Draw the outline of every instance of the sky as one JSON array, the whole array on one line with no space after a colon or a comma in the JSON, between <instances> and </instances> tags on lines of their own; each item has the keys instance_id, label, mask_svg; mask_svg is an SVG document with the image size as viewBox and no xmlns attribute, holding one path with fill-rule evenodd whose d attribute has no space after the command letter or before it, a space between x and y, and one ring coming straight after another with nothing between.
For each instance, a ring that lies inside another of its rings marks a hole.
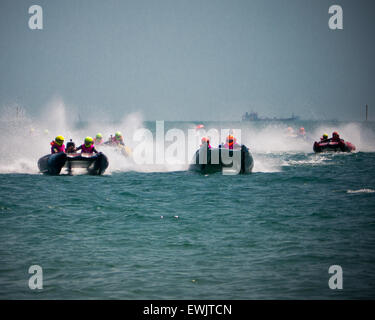
<instances>
[{"instance_id":1,"label":"sky","mask_svg":"<svg viewBox=\"0 0 375 320\"><path fill-rule=\"evenodd\" d=\"M375 29L375 2L370 0L178 0L0 0L0 109L12 105L19 105L36 118L56 96L84 119L95 119L95 115L105 115L112 119L135 112L142 114L145 120L220 120L239 120L245 111L257 111L260 116L277 117L289 117L292 113L306 119L364 120L365 105L369 104L370 118L375 119L375 94L374 87L375 65L375 46L373 36ZM328 10L331 5L340 5L343 10L343 30L331 30L328 26L329 15ZM30 17L29 7L36 4L43 8L43 30L31 30L28 25Z\"/></svg>"}]
</instances>

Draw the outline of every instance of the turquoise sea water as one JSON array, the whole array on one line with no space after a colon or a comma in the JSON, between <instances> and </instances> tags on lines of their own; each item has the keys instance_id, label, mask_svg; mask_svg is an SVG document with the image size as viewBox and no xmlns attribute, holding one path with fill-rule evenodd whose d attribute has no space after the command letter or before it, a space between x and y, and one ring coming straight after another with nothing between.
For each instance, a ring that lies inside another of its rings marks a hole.
<instances>
[{"instance_id":1,"label":"turquoise sea water","mask_svg":"<svg viewBox=\"0 0 375 320\"><path fill-rule=\"evenodd\" d=\"M44 176L34 172L3 172L0 176L0 299L345 299L375 299L375 153L370 143L363 143L363 133L374 133L374 127L360 125L358 131L359 151L351 154L314 154L311 148L296 150L284 150L281 142L263 147L255 141L252 150L255 161L254 173L250 175L227 176L219 174L204 175L187 171L144 172L133 170L111 170L103 176L74 175ZM331 290L327 284L331 275L327 272L331 265L341 265L343 272L343 290ZM43 268L43 290L30 290L28 284L31 275L27 271L32 264ZM351 127L344 124L343 131L349 132ZM321 123L309 126L321 127ZM246 143L251 147L251 138ZM332 124L322 124L330 128Z\"/></svg>"}]
</instances>

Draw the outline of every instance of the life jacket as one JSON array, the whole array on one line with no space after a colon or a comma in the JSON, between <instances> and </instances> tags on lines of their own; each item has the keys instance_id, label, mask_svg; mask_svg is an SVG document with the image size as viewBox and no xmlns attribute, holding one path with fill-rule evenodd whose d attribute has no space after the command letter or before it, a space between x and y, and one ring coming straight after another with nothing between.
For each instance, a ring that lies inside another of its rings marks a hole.
<instances>
[{"instance_id":1,"label":"life jacket","mask_svg":"<svg viewBox=\"0 0 375 320\"><path fill-rule=\"evenodd\" d=\"M239 144L235 143L231 142L233 143L226 143L222 146L225 148L230 149L239 148L240 146Z\"/></svg>"},{"instance_id":2,"label":"life jacket","mask_svg":"<svg viewBox=\"0 0 375 320\"><path fill-rule=\"evenodd\" d=\"M95 144L92 144L88 147L85 146L85 144L82 144L81 147L82 153L93 153L94 145Z\"/></svg>"},{"instance_id":3,"label":"life jacket","mask_svg":"<svg viewBox=\"0 0 375 320\"><path fill-rule=\"evenodd\" d=\"M230 135L226 138L226 142L223 147L229 149L233 149L235 146L235 148L240 147L240 146L241 145L237 144L237 140L234 136Z\"/></svg>"},{"instance_id":4,"label":"life jacket","mask_svg":"<svg viewBox=\"0 0 375 320\"><path fill-rule=\"evenodd\" d=\"M112 137L112 143L121 144L119 143L123 142L123 139L119 140L116 139L116 137Z\"/></svg>"},{"instance_id":5,"label":"life jacket","mask_svg":"<svg viewBox=\"0 0 375 320\"><path fill-rule=\"evenodd\" d=\"M53 141L50 143L51 147L51 154L63 152L65 152L65 146L63 143L61 146L59 145L54 141ZM57 151L54 150L57 149Z\"/></svg>"},{"instance_id":6,"label":"life jacket","mask_svg":"<svg viewBox=\"0 0 375 320\"><path fill-rule=\"evenodd\" d=\"M204 143L199 146L201 147L207 144L208 145L208 149L211 149L211 147L210 143Z\"/></svg>"},{"instance_id":7,"label":"life jacket","mask_svg":"<svg viewBox=\"0 0 375 320\"><path fill-rule=\"evenodd\" d=\"M228 143L226 143L222 146L225 148L229 149L233 149L233 142L231 145Z\"/></svg>"},{"instance_id":8,"label":"life jacket","mask_svg":"<svg viewBox=\"0 0 375 320\"><path fill-rule=\"evenodd\" d=\"M96 145L100 145L104 143L103 139L99 140L96 139L98 138L94 138L94 144Z\"/></svg>"},{"instance_id":9,"label":"life jacket","mask_svg":"<svg viewBox=\"0 0 375 320\"><path fill-rule=\"evenodd\" d=\"M123 137L121 140L117 140L116 137L112 137L111 140L110 144L113 146L114 145L118 145L116 146L121 145L125 145L124 142Z\"/></svg>"}]
</instances>

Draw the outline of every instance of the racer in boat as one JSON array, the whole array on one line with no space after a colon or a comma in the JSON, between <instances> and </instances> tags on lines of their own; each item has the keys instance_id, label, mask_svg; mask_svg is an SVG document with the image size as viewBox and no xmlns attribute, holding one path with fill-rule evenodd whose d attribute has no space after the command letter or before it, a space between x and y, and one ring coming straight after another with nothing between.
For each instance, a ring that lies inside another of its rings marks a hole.
<instances>
[{"instance_id":1,"label":"racer in boat","mask_svg":"<svg viewBox=\"0 0 375 320\"><path fill-rule=\"evenodd\" d=\"M64 141L65 140L63 136L60 135L56 137L55 140L50 143L51 145L51 154L63 152L65 152L65 148Z\"/></svg>"},{"instance_id":2,"label":"racer in boat","mask_svg":"<svg viewBox=\"0 0 375 320\"><path fill-rule=\"evenodd\" d=\"M320 139L320 142L324 142L322 143L328 142L331 140L329 139L327 134L325 132Z\"/></svg>"},{"instance_id":3,"label":"racer in boat","mask_svg":"<svg viewBox=\"0 0 375 320\"><path fill-rule=\"evenodd\" d=\"M111 135L110 139L106 142L104 143L107 144L116 146L118 145L125 146L123 137L122 133L118 131L118 132L115 133L115 137L114 137Z\"/></svg>"},{"instance_id":4,"label":"racer in boat","mask_svg":"<svg viewBox=\"0 0 375 320\"><path fill-rule=\"evenodd\" d=\"M341 139L339 134L336 131L332 133L332 138L329 140L332 142L337 142L342 149L345 147L345 143L344 139Z\"/></svg>"},{"instance_id":5,"label":"racer in boat","mask_svg":"<svg viewBox=\"0 0 375 320\"><path fill-rule=\"evenodd\" d=\"M70 140L67 144L66 148L66 152L67 154L70 153L75 153L76 150L75 145L75 144L72 140L71 138Z\"/></svg>"},{"instance_id":6,"label":"racer in boat","mask_svg":"<svg viewBox=\"0 0 375 320\"><path fill-rule=\"evenodd\" d=\"M332 138L330 140L334 142L344 142L344 140L340 138L339 133L338 135L338 131L337 133L336 131L332 133Z\"/></svg>"},{"instance_id":7,"label":"racer in boat","mask_svg":"<svg viewBox=\"0 0 375 320\"><path fill-rule=\"evenodd\" d=\"M77 148L76 147L76 151L81 150L82 150L81 153L86 153L90 154L94 153L98 153L94 146L94 142L93 138L88 136L89 137L86 137L83 144Z\"/></svg>"},{"instance_id":8,"label":"racer in boat","mask_svg":"<svg viewBox=\"0 0 375 320\"><path fill-rule=\"evenodd\" d=\"M286 131L286 136L289 138L296 138L297 136L295 133L294 129L293 128L289 126Z\"/></svg>"},{"instance_id":9,"label":"racer in boat","mask_svg":"<svg viewBox=\"0 0 375 320\"><path fill-rule=\"evenodd\" d=\"M301 127L298 132L298 135L303 138L305 139L306 137L306 132L304 128L305 127Z\"/></svg>"},{"instance_id":10,"label":"racer in boat","mask_svg":"<svg viewBox=\"0 0 375 320\"><path fill-rule=\"evenodd\" d=\"M237 142L236 138L232 135L228 135L226 139L226 143L221 147L229 149L234 149L241 148L241 145L237 143Z\"/></svg>"},{"instance_id":11,"label":"racer in boat","mask_svg":"<svg viewBox=\"0 0 375 320\"><path fill-rule=\"evenodd\" d=\"M102 134L100 133L98 133L94 139L94 144L98 146L99 145L103 144L104 143Z\"/></svg>"},{"instance_id":12,"label":"racer in boat","mask_svg":"<svg viewBox=\"0 0 375 320\"><path fill-rule=\"evenodd\" d=\"M209 150L210 149L211 149L210 141L209 138L205 137L202 137L201 142L202 144L199 146L201 147L207 144Z\"/></svg>"}]
</instances>

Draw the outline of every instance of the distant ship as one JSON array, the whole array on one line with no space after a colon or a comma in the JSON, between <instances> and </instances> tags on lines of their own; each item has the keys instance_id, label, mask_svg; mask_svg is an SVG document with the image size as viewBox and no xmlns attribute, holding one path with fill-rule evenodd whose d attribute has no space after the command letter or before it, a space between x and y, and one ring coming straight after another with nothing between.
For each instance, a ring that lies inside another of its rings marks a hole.
<instances>
[{"instance_id":1,"label":"distant ship","mask_svg":"<svg viewBox=\"0 0 375 320\"><path fill-rule=\"evenodd\" d=\"M258 116L258 113L254 112L248 113L247 111L242 117L242 121L294 121L299 119L299 117L294 115L294 114L289 118L275 118L277 117L271 118L267 118L269 117L262 118Z\"/></svg>"}]
</instances>

